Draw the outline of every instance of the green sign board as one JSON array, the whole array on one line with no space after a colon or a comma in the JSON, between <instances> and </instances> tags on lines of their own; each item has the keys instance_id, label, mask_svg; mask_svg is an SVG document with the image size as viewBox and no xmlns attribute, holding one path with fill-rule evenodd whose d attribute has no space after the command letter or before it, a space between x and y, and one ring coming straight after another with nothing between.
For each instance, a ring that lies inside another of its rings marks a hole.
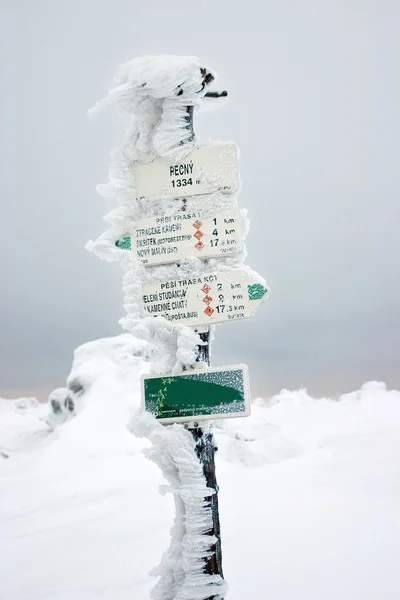
<instances>
[{"instance_id":1,"label":"green sign board","mask_svg":"<svg viewBox=\"0 0 400 600\"><path fill-rule=\"evenodd\" d=\"M147 376L142 376L142 406L144 410L151 413L162 423L187 422L220 418L241 417L250 415L250 398L247 365L236 365L227 367L208 369L196 369L179 375Z\"/></svg>"}]
</instances>

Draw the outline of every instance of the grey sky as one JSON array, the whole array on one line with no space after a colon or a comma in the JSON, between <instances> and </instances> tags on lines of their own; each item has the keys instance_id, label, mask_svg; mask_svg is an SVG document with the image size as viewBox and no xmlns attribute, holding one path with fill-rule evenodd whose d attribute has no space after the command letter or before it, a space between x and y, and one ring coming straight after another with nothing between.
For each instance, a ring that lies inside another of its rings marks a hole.
<instances>
[{"instance_id":1,"label":"grey sky","mask_svg":"<svg viewBox=\"0 0 400 600\"><path fill-rule=\"evenodd\" d=\"M243 362L249 364L253 393L273 393L284 387L306 386L315 394L347 391L370 379L385 380L392 387L400 387L400 212L399 41L400 3L395 0L259 1L205 0L194 2L135 0L1 0L0 5L0 63L2 222L0 391L13 388L32 390L40 386L62 385L69 372L73 349L82 342L121 332L117 320L123 315L120 267L103 262L83 249L84 243L106 229L101 217L114 205L96 194L95 184L107 181L110 148L121 141L125 123L110 111L95 122L89 122L85 111L108 92L119 64L137 55L171 53L197 56L218 73L220 86L230 92L226 108L199 116L194 128L202 140L234 140L241 149L240 169L243 186L239 205L248 208L252 223L248 244L248 264L264 276L272 289L271 297L252 320L218 326L213 351L213 365Z\"/></svg>"}]
</instances>

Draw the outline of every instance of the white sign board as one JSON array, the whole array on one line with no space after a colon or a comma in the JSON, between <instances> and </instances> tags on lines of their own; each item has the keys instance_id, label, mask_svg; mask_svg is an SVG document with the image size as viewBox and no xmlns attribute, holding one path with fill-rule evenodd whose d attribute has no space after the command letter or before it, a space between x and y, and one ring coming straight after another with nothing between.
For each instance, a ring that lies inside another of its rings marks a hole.
<instances>
[{"instance_id":1,"label":"white sign board","mask_svg":"<svg viewBox=\"0 0 400 600\"><path fill-rule=\"evenodd\" d=\"M207 325L220 322L249 318L254 314L270 291L251 271L244 268L240 268L216 273L204 274L180 280L170 280L155 284L146 285L142 287L144 309L154 316L161 316L171 321L180 322L190 326Z\"/></svg>"},{"instance_id":2,"label":"white sign board","mask_svg":"<svg viewBox=\"0 0 400 600\"><path fill-rule=\"evenodd\" d=\"M209 194L219 190L230 194L238 191L239 185L237 163L237 147L233 144L221 144L196 148L180 162L170 162L159 157L150 163L134 163L133 168L137 199L149 200L163 198L182 198L197 195Z\"/></svg>"},{"instance_id":3,"label":"white sign board","mask_svg":"<svg viewBox=\"0 0 400 600\"><path fill-rule=\"evenodd\" d=\"M149 218L138 221L131 237L132 241L132 251L136 259L146 265L167 264L188 257L209 258L226 256L241 252L243 248L239 210L234 206L233 208L203 219L197 212L188 213L183 212L167 216L161 216Z\"/></svg>"}]
</instances>

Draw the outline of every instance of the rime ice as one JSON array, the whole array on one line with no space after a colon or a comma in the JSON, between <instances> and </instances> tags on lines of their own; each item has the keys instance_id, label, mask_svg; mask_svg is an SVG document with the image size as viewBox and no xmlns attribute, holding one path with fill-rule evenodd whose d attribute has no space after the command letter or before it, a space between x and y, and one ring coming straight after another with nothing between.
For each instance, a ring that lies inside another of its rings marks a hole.
<instances>
[{"instance_id":1,"label":"rime ice","mask_svg":"<svg viewBox=\"0 0 400 600\"><path fill-rule=\"evenodd\" d=\"M87 249L96 253L99 257L109 261L119 260L122 264L125 272L123 280L126 316L121 320L122 326L131 332L138 327L138 321L149 313L142 305L142 285L156 283L162 279L175 280L190 276L200 275L205 271L218 272L241 266L246 255L245 248L241 253L222 255L206 263L195 256L181 260L179 264L159 266L157 271L131 260L127 242L133 233L138 222L153 217L165 219L177 215L181 206L180 201L159 199L149 202L137 199L134 176L132 165L137 162L150 163L158 156L168 160L179 171L179 163L196 146L192 138L192 132L187 127L187 107L192 105L195 111L205 108L205 89L200 70L200 61L192 57L154 57L148 56L130 61L121 67L117 74L116 84L107 97L96 106L96 115L104 106L113 105L131 118L125 141L113 155L109 174L110 182L98 188L101 194L115 199L119 206L106 216L104 220L112 226L94 242L88 242ZM217 190L208 196L187 198L185 214L195 214L200 218L210 217L221 211L238 208L235 194L227 194ZM240 212L241 226L245 234L249 228L246 213L243 208ZM147 251L150 244L140 249ZM258 276L260 283L266 283ZM141 258L147 259L144 252Z\"/></svg>"},{"instance_id":2,"label":"rime ice","mask_svg":"<svg viewBox=\"0 0 400 600\"><path fill-rule=\"evenodd\" d=\"M172 57L147 57L131 61L122 67L117 75L117 85L97 108L112 102L134 116L124 144L114 155L110 171L110 182L99 191L115 198L120 206L104 218L112 226L95 242L89 242L87 248L106 260L121 259L125 272L123 281L126 316L121 322L124 328L153 347L156 355L154 370L175 374L196 361L200 338L185 325L170 323L164 318L145 317L150 313L143 306L143 296L153 296L143 292L143 285L165 279L175 281L185 277L199 277L207 267L217 271L241 264L243 253L233 258L223 258L206 266L200 259L193 257L172 265L145 268L140 262L132 261L125 248L132 247L132 238L137 221L151 217L167 217L180 211L176 199L154 198L150 204L136 192L135 174L139 182L140 173L135 173L135 165L150 163L158 156L170 162L168 176L174 176L171 182L172 187L183 187L183 182L194 184L190 166L174 165L183 160L194 146L193 128L188 115L188 107L198 108L205 93L204 71L196 59ZM165 441L170 440L172 449L179 447L175 455L171 450L169 462L158 461L166 477L172 477L182 483L174 491L177 502L177 525L172 535L179 541L173 547L174 563L170 569L162 569L160 582L153 592L153 598L183 599L195 596L199 600L214 596L221 599L225 591L225 583L221 576L204 574L204 558L210 553L215 542L212 536L203 535L213 524L213 514L201 465L192 447L186 449L186 454L191 453L191 467L186 459L180 460L180 451L185 451L184 439L191 436L180 427L175 426L165 434ZM227 208L237 206L234 193L224 194L226 186L215 185L212 178L207 184L212 192L204 203L204 207L197 206L196 197L185 200L184 212L197 210L199 219ZM186 300L160 297L169 287L159 292L155 306L179 302L179 309L184 309ZM160 435L149 427L147 434L153 442L155 448ZM184 507L184 533L179 522L180 508ZM142 246L144 258L147 247L155 246L150 242ZM203 244L198 238L196 247L201 248ZM194 182L201 181L201 171ZM243 225L246 229L245 219L242 212ZM182 549L176 554L177 545Z\"/></svg>"}]
</instances>

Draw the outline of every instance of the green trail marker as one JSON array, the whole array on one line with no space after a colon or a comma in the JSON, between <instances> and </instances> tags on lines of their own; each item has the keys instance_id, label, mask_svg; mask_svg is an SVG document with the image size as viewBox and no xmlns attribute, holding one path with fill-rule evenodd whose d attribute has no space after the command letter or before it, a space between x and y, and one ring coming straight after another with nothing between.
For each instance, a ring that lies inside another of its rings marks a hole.
<instances>
[{"instance_id":1,"label":"green trail marker","mask_svg":"<svg viewBox=\"0 0 400 600\"><path fill-rule=\"evenodd\" d=\"M268 288L258 283L252 285L248 285L248 294L249 300L261 300L268 292Z\"/></svg>"},{"instance_id":2,"label":"green trail marker","mask_svg":"<svg viewBox=\"0 0 400 600\"><path fill-rule=\"evenodd\" d=\"M210 369L198 369L175 376L170 375L150 377L142 376L142 404L145 411L152 413L161 423L190 422L211 419L233 417L242 417L250 415L250 398L247 366L242 364L233 366Z\"/></svg>"},{"instance_id":3,"label":"green trail marker","mask_svg":"<svg viewBox=\"0 0 400 600\"><path fill-rule=\"evenodd\" d=\"M121 249L126 250L131 250L131 240L130 236L126 236L120 240L118 240L115 242L115 246Z\"/></svg>"}]
</instances>

